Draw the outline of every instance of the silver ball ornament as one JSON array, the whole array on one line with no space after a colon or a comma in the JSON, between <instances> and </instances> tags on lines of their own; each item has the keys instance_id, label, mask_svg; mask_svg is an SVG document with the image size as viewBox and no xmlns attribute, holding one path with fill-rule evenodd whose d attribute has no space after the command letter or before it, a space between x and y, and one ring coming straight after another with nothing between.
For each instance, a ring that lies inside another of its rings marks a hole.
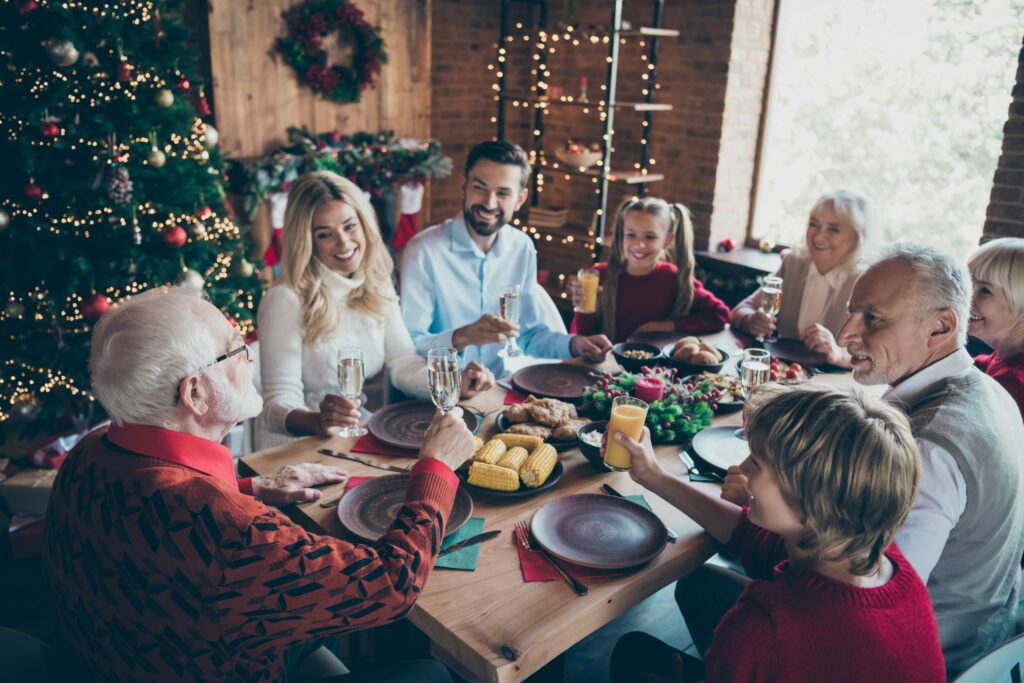
<instances>
[{"instance_id":1,"label":"silver ball ornament","mask_svg":"<svg viewBox=\"0 0 1024 683\"><path fill-rule=\"evenodd\" d=\"M48 55L52 62L57 65L63 67L67 67L73 65L79 58L79 52L72 42L66 39L60 38L52 38L44 44Z\"/></svg>"},{"instance_id":2,"label":"silver ball ornament","mask_svg":"<svg viewBox=\"0 0 1024 683\"><path fill-rule=\"evenodd\" d=\"M202 290L205 286L205 281L201 274L192 269L185 269L179 274L175 280L176 284L196 290Z\"/></svg>"},{"instance_id":3,"label":"silver ball ornament","mask_svg":"<svg viewBox=\"0 0 1024 683\"><path fill-rule=\"evenodd\" d=\"M10 221L10 214L6 211L0 208L0 233L2 233L9 227Z\"/></svg>"},{"instance_id":4,"label":"silver ball ornament","mask_svg":"<svg viewBox=\"0 0 1024 683\"><path fill-rule=\"evenodd\" d=\"M219 141L219 133L214 126L205 123L205 134L204 145L207 149L211 149L217 145Z\"/></svg>"},{"instance_id":5,"label":"silver ball ornament","mask_svg":"<svg viewBox=\"0 0 1024 683\"><path fill-rule=\"evenodd\" d=\"M250 277L253 273L255 269L252 263L244 259L242 259L235 264L235 272L242 277Z\"/></svg>"}]
</instances>

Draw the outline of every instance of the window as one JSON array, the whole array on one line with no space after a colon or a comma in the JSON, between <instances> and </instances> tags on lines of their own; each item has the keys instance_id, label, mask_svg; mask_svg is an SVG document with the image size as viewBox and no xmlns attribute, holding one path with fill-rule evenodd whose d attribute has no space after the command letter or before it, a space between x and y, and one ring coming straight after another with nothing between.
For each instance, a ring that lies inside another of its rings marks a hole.
<instances>
[{"instance_id":1,"label":"window","mask_svg":"<svg viewBox=\"0 0 1024 683\"><path fill-rule=\"evenodd\" d=\"M775 40L774 64L763 137L751 236L789 245L802 241L809 210L820 193L841 187L858 190L873 199L882 215L885 242L911 240L930 243L962 256L976 244L981 234L1002 139L1024 26L1024 0L782 0Z\"/></svg>"}]
</instances>

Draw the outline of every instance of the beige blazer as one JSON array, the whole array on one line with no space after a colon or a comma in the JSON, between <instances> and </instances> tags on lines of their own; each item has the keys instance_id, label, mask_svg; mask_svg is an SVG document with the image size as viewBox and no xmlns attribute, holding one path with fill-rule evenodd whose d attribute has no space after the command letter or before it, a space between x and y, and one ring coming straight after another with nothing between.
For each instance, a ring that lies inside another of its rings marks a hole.
<instances>
[{"instance_id":1,"label":"beige blazer","mask_svg":"<svg viewBox=\"0 0 1024 683\"><path fill-rule=\"evenodd\" d=\"M779 338L799 339L800 333L798 322L803 294L811 264L810 258L788 254L775 274L783 279L783 291L779 314L776 321ZM862 271L858 268L845 281L840 289L828 303L825 319L818 321L836 335L848 317L847 305L857 276ZM758 289L738 305L748 305L757 308L764 303L762 291Z\"/></svg>"}]
</instances>

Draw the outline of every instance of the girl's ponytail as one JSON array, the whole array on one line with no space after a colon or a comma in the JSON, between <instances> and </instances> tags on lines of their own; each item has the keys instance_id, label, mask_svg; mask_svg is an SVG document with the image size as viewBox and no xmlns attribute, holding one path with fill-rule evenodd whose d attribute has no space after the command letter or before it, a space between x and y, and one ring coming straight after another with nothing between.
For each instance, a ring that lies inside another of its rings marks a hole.
<instances>
[{"instance_id":1,"label":"girl's ponytail","mask_svg":"<svg viewBox=\"0 0 1024 683\"><path fill-rule=\"evenodd\" d=\"M672 320L688 314L693 302L694 294L693 276L695 267L693 226L689 210L683 205L679 203L672 203L670 207L672 237L672 245L669 251L669 260L677 266L677 292L671 315Z\"/></svg>"}]
</instances>

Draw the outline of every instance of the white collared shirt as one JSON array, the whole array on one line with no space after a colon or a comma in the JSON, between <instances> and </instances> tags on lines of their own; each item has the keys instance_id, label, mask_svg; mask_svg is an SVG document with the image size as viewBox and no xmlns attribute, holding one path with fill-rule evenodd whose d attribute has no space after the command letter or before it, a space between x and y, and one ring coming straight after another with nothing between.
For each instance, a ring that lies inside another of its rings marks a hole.
<instances>
[{"instance_id":1,"label":"white collared shirt","mask_svg":"<svg viewBox=\"0 0 1024 683\"><path fill-rule=\"evenodd\" d=\"M835 267L825 274L821 274L815 263L811 260L805 282L797 321L798 331L802 334L804 330L816 323L822 323L825 319L833 298L852 274L850 269Z\"/></svg>"},{"instance_id":2,"label":"white collared shirt","mask_svg":"<svg viewBox=\"0 0 1024 683\"><path fill-rule=\"evenodd\" d=\"M918 495L905 524L896 534L896 541L904 555L926 583L941 554L949 535L966 509L967 495L966 481L951 454L937 444L918 438L917 442L921 455L922 470ZM935 362L888 389L882 398L905 410L936 382L968 372L973 366L973 359L963 347L953 353Z\"/></svg>"}]
</instances>

